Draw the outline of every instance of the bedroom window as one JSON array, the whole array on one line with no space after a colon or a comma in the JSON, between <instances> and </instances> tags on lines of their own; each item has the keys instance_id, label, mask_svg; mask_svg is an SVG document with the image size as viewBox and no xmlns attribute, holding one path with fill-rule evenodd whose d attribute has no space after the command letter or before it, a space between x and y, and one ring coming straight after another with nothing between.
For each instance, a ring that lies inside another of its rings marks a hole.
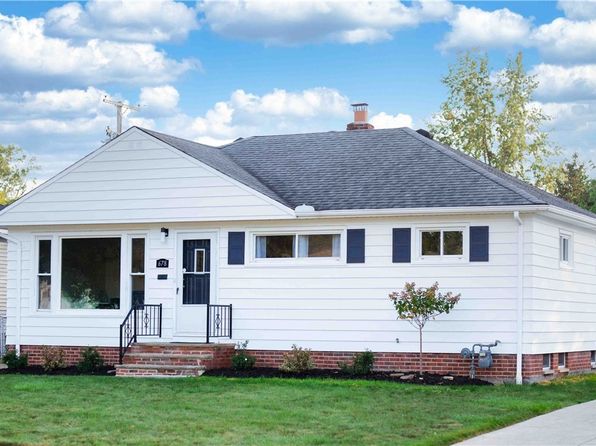
<instances>
[{"instance_id":1,"label":"bedroom window","mask_svg":"<svg viewBox=\"0 0 596 446\"><path fill-rule=\"evenodd\" d=\"M569 234L565 234L561 233L559 239L559 243L560 261L561 265L565 266L569 266L571 263L571 237Z\"/></svg>"},{"instance_id":2,"label":"bedroom window","mask_svg":"<svg viewBox=\"0 0 596 446\"><path fill-rule=\"evenodd\" d=\"M420 253L422 257L463 257L463 230L457 229L452 229L436 230L424 230L420 231Z\"/></svg>"},{"instance_id":3,"label":"bedroom window","mask_svg":"<svg viewBox=\"0 0 596 446\"><path fill-rule=\"evenodd\" d=\"M120 309L121 240L118 236L111 238L62 238L61 255L61 309Z\"/></svg>"},{"instance_id":4,"label":"bedroom window","mask_svg":"<svg viewBox=\"0 0 596 446\"><path fill-rule=\"evenodd\" d=\"M38 245L38 309L45 310L49 310L51 306L51 240L39 240Z\"/></svg>"},{"instance_id":5,"label":"bedroom window","mask_svg":"<svg viewBox=\"0 0 596 446\"><path fill-rule=\"evenodd\" d=\"M132 238L131 243L131 299L132 305L139 305L144 304L145 298L145 238Z\"/></svg>"},{"instance_id":6,"label":"bedroom window","mask_svg":"<svg viewBox=\"0 0 596 446\"><path fill-rule=\"evenodd\" d=\"M302 258L340 258L340 234L285 234L283 235L257 235L255 238L255 259Z\"/></svg>"}]
</instances>

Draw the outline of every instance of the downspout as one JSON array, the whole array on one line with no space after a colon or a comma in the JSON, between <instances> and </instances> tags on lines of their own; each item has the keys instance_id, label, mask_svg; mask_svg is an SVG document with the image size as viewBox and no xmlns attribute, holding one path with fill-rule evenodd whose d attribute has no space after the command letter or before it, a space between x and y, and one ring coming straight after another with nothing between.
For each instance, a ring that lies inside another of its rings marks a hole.
<instances>
[{"instance_id":1,"label":"downspout","mask_svg":"<svg viewBox=\"0 0 596 446\"><path fill-rule=\"evenodd\" d=\"M516 384L522 384L523 380L523 304L523 279L524 267L523 263L524 259L524 255L523 251L524 247L524 231L523 222L519 215L519 211L514 211L513 216L518 225L517 242L517 264L518 268L517 273L517 314L516 318L517 334L516 363Z\"/></svg>"},{"instance_id":2,"label":"downspout","mask_svg":"<svg viewBox=\"0 0 596 446\"><path fill-rule=\"evenodd\" d=\"M16 245L16 293L15 316L16 320L15 327L15 348L18 353L20 353L21 345L21 308L22 304L21 300L22 290L22 248L21 241L7 234L2 234L1 237L6 239L7 241Z\"/></svg>"}]
</instances>

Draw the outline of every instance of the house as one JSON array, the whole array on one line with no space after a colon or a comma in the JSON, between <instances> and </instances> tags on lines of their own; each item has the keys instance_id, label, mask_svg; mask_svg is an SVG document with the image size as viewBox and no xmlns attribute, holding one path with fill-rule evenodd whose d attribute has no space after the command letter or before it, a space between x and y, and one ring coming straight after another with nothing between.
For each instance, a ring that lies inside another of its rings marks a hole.
<instances>
[{"instance_id":1,"label":"house","mask_svg":"<svg viewBox=\"0 0 596 446\"><path fill-rule=\"evenodd\" d=\"M596 216L430 139L428 134L405 128L377 130L353 124L350 131L250 137L216 148L134 126L0 212L0 225L9 229L8 343L39 363L42 344L64 348L69 361L75 362L83 346L96 346L109 363L124 362L117 374L187 374L195 366L214 367L228 364L234 342L249 340L249 349L262 366L277 366L293 343L312 350L317 366L332 368L367 348L377 353L377 369L413 370L417 365L418 334L406 321L399 321L387 295L411 280L424 287L438 281L442 289L461 293L461 301L451 313L429 323L425 331L425 368L431 372L467 374L471 362L460 355L462 348L498 340L492 367L478 370L478 377L519 382L591 370L596 364ZM366 122L366 109L358 108L355 124Z\"/></svg>"}]
</instances>

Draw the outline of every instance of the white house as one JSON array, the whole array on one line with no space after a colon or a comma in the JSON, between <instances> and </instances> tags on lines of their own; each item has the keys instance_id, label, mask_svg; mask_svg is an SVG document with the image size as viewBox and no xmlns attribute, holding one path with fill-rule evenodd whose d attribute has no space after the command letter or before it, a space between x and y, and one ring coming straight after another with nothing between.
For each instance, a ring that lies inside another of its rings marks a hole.
<instances>
[{"instance_id":1,"label":"white house","mask_svg":"<svg viewBox=\"0 0 596 446\"><path fill-rule=\"evenodd\" d=\"M8 310L8 344L30 355L30 362L40 361L41 345L62 346L74 363L82 346L96 346L109 362L117 363L121 346L125 361L118 374L185 374L200 362L207 367L227 365L234 342L247 340L260 365L274 366L293 344L312 349L318 367L332 367L367 348L375 352L379 369L413 369L417 358L418 334L406 321L399 321L387 295L411 280L424 287L438 281L442 289L461 293L461 300L452 313L429 323L425 331L425 366L429 371L468 374L469 361L458 354L465 347L499 340L492 368L479 370L479 376L502 380L536 380L552 374L586 371L596 366L596 215L532 187L408 128L251 137L217 148L133 127L0 212L0 226L8 228L9 248Z\"/></svg>"}]
</instances>

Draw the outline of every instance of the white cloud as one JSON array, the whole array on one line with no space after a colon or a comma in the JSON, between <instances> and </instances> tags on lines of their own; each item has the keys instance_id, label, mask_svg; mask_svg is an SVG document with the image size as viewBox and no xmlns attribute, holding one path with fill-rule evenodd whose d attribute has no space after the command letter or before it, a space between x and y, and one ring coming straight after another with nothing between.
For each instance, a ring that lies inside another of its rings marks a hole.
<instances>
[{"instance_id":1,"label":"white cloud","mask_svg":"<svg viewBox=\"0 0 596 446\"><path fill-rule=\"evenodd\" d=\"M76 2L69 3L49 10L45 16L48 35L64 37L93 38L122 41L156 42L185 39L190 31L198 28L197 13L195 9L187 6L183 3L167 0L136 1L114 0L92 0L82 5Z\"/></svg>"},{"instance_id":2,"label":"white cloud","mask_svg":"<svg viewBox=\"0 0 596 446\"><path fill-rule=\"evenodd\" d=\"M493 11L487 11L474 7L458 6L455 15L448 21L452 27L439 45L442 50L501 47L523 46L530 33L532 22L521 15L513 12L506 8Z\"/></svg>"},{"instance_id":3,"label":"white cloud","mask_svg":"<svg viewBox=\"0 0 596 446\"><path fill-rule=\"evenodd\" d=\"M539 83L537 94L539 98L550 100L556 99L560 101L565 100L596 98L596 64L586 65L579 65L567 67L563 66L546 64L538 64L529 73L535 75Z\"/></svg>"},{"instance_id":4,"label":"white cloud","mask_svg":"<svg viewBox=\"0 0 596 446\"><path fill-rule=\"evenodd\" d=\"M575 21L564 18L557 18L550 23L539 26L532 34L532 41L545 56L550 60L582 62L596 62L596 20L586 21Z\"/></svg>"},{"instance_id":5,"label":"white cloud","mask_svg":"<svg viewBox=\"0 0 596 446\"><path fill-rule=\"evenodd\" d=\"M592 0L588 1L574 0L569 0L567 1L559 1L558 4L559 8L562 9L567 17L573 19L591 19L596 18L596 1Z\"/></svg>"},{"instance_id":6,"label":"white cloud","mask_svg":"<svg viewBox=\"0 0 596 446\"><path fill-rule=\"evenodd\" d=\"M405 114L399 113L395 115L388 114L384 112L382 112L370 117L369 122L377 129L389 128L408 127L412 127L413 121L412 116Z\"/></svg>"},{"instance_id":7,"label":"white cloud","mask_svg":"<svg viewBox=\"0 0 596 446\"><path fill-rule=\"evenodd\" d=\"M177 61L169 58L152 44L132 43L125 43L95 39L76 44L69 40L45 36L44 31L44 20L19 17L10 17L0 14L0 58L2 62L2 70L0 74L0 84L10 87L17 83L33 83L35 79L43 79L43 83L47 86L51 79L67 80L76 85L103 84L110 82L117 82L137 84L157 84L171 81L187 70L196 67L196 62L189 60Z\"/></svg>"},{"instance_id":8,"label":"white cloud","mask_svg":"<svg viewBox=\"0 0 596 446\"><path fill-rule=\"evenodd\" d=\"M165 86L151 87L142 87L140 95L140 103L142 107L147 107L145 114L152 115L161 115L170 113L176 110L180 96L177 90L172 85L163 85Z\"/></svg>"},{"instance_id":9,"label":"white cloud","mask_svg":"<svg viewBox=\"0 0 596 446\"><path fill-rule=\"evenodd\" d=\"M203 0L197 5L204 15L204 21L214 32L229 37L250 40L261 41L267 44L288 45L303 43L329 41L348 43L372 42L390 39L392 33L401 28L415 26L423 22L443 19L452 12L452 4L447 0L442 0L415 2L410 6L406 6L398 0L357 0L353 1L333 0L322 1L310 0L292 1L260 0L238 0L222 2L217 0Z\"/></svg>"}]
</instances>

